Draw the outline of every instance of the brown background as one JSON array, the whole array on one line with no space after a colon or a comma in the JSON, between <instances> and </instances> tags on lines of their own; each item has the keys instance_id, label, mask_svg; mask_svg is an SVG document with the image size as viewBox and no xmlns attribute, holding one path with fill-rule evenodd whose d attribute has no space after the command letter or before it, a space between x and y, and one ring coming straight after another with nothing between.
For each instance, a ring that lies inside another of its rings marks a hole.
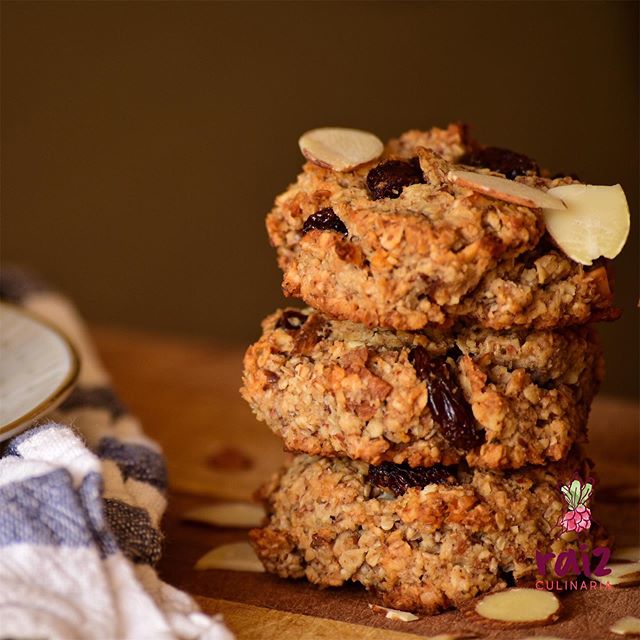
<instances>
[{"instance_id":1,"label":"brown background","mask_svg":"<svg viewBox=\"0 0 640 640\"><path fill-rule=\"evenodd\" d=\"M260 318L281 303L278 273L262 222L275 194L293 179L301 163L296 141L300 133L315 126L335 124L365 128L385 138L409 128L467 120L479 140L525 152L554 171L576 172L583 180L598 184L622 183L632 206L632 237L618 261L617 300L626 312L619 324L603 327L608 357L608 392L632 396L638 392L637 300L638 296L638 3L464 3L80 2L3 2L2 7L2 251L3 259L32 266L73 296L90 321L247 342L257 336Z\"/></svg>"}]
</instances>

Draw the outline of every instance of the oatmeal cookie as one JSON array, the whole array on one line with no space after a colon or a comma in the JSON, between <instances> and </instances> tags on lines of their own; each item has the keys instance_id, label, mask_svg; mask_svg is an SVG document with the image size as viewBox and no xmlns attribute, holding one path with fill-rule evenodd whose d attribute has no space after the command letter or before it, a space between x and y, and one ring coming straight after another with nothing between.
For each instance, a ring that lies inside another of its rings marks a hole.
<instances>
[{"instance_id":1,"label":"oatmeal cookie","mask_svg":"<svg viewBox=\"0 0 640 640\"><path fill-rule=\"evenodd\" d=\"M582 534L563 534L558 524L564 505L559 486L570 481L578 471L584 480L591 474L590 463L574 455L565 462L507 472L470 470L464 465L417 470L386 463L382 469L352 460L320 458L299 454L260 491L268 512L267 525L249 532L252 543L266 570L282 577L302 578L323 586L338 586L352 580L379 594L386 606L431 614L463 603L481 593L505 587L509 583L525 584L537 578L536 551L540 549L557 554L570 548L586 550L607 543L606 533L596 524ZM554 575L551 563L548 576Z\"/></svg>"},{"instance_id":2,"label":"oatmeal cookie","mask_svg":"<svg viewBox=\"0 0 640 640\"><path fill-rule=\"evenodd\" d=\"M511 179L542 189L574 182L569 176L552 180L542 176L536 164L522 155L500 149L483 148L470 141L464 126L452 125L445 129L410 131L387 144L382 158L348 172L338 172L307 161L296 183L276 199L275 206L266 218L270 240L277 249L279 265L284 272L283 291L333 316L375 326L414 331L428 325L446 327L457 321L493 329L515 326L546 328L617 317L606 267L602 263L586 268L572 261L550 243L540 210L511 204L451 183L446 177L450 168L461 166Z\"/></svg>"},{"instance_id":3,"label":"oatmeal cookie","mask_svg":"<svg viewBox=\"0 0 640 640\"><path fill-rule=\"evenodd\" d=\"M318 311L286 309L269 316L263 323L264 334L245 354L242 394L254 411L283 441L287 450L327 456L344 456L375 464L386 460L418 466L455 463L464 460L474 468L514 468L563 458L574 443L585 439L589 408L603 375L602 351L593 328L577 327L546 331L513 330L499 333L483 329L464 329L454 333L432 329L413 333L370 328L352 322L332 319Z\"/></svg>"}]
</instances>

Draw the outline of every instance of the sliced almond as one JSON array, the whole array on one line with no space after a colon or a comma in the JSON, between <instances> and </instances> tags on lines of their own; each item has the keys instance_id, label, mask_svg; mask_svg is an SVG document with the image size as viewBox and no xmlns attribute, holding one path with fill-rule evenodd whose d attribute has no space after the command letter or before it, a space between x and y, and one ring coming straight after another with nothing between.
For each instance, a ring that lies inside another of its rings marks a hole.
<instances>
[{"instance_id":1,"label":"sliced almond","mask_svg":"<svg viewBox=\"0 0 640 640\"><path fill-rule=\"evenodd\" d=\"M618 620L608 629L613 633L620 635L640 636L640 618L632 616L627 616Z\"/></svg>"},{"instance_id":2,"label":"sliced almond","mask_svg":"<svg viewBox=\"0 0 640 640\"><path fill-rule=\"evenodd\" d=\"M195 565L196 570L218 569L235 571L258 572L265 572L265 569L252 548L247 542L236 542L222 545L213 549L200 558Z\"/></svg>"},{"instance_id":3,"label":"sliced almond","mask_svg":"<svg viewBox=\"0 0 640 640\"><path fill-rule=\"evenodd\" d=\"M562 250L573 260L584 265L591 265L593 260L601 256L612 259L620 253L628 237L630 226L630 215L626 197L620 185L602 186L574 184L558 186L549 190L548 194L563 200L565 208L544 205L543 215L546 227L552 237Z\"/></svg>"},{"instance_id":4,"label":"sliced almond","mask_svg":"<svg viewBox=\"0 0 640 640\"><path fill-rule=\"evenodd\" d=\"M299 140L299 147L304 156L314 164L340 172L350 171L359 166L374 160L382 154L384 146L378 137L373 134L355 129L341 128L319 128L304 133Z\"/></svg>"},{"instance_id":5,"label":"sliced almond","mask_svg":"<svg viewBox=\"0 0 640 640\"><path fill-rule=\"evenodd\" d=\"M613 563L608 565L607 568L610 569L610 574L603 576L594 576L595 579L604 584L610 584L614 586L634 586L640 583L640 562L625 562L623 563Z\"/></svg>"},{"instance_id":6,"label":"sliced almond","mask_svg":"<svg viewBox=\"0 0 640 640\"><path fill-rule=\"evenodd\" d=\"M515 588L486 595L475 606L475 611L480 617L509 626L527 626L548 624L558 619L560 608L560 602L554 594L548 591L532 589Z\"/></svg>"},{"instance_id":7,"label":"sliced almond","mask_svg":"<svg viewBox=\"0 0 640 640\"><path fill-rule=\"evenodd\" d=\"M451 170L447 176L450 181L458 185L503 201L531 208L555 208L560 209L564 208L564 203L557 197L552 196L547 192L529 186L524 184L496 176L460 170Z\"/></svg>"},{"instance_id":8,"label":"sliced almond","mask_svg":"<svg viewBox=\"0 0 640 640\"><path fill-rule=\"evenodd\" d=\"M396 620L407 622L418 620L419 617L410 612L389 608L374 604L369 604L369 608L375 613L384 614L387 619Z\"/></svg>"},{"instance_id":9,"label":"sliced almond","mask_svg":"<svg viewBox=\"0 0 640 640\"><path fill-rule=\"evenodd\" d=\"M245 528L247 529L260 526L266 514L262 506L247 502L224 502L196 508L187 512L182 516L183 520L208 524L220 527Z\"/></svg>"},{"instance_id":10,"label":"sliced almond","mask_svg":"<svg viewBox=\"0 0 640 640\"><path fill-rule=\"evenodd\" d=\"M624 560L630 562L640 562L640 546L635 546L633 547L623 547L614 549L612 556L612 560Z\"/></svg>"}]
</instances>

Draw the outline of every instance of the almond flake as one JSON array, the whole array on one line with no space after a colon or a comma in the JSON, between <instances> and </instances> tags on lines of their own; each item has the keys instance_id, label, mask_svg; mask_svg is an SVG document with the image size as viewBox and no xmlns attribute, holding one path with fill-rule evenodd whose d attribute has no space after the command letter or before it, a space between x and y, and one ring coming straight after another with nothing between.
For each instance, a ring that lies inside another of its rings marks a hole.
<instances>
[{"instance_id":1,"label":"almond flake","mask_svg":"<svg viewBox=\"0 0 640 640\"><path fill-rule=\"evenodd\" d=\"M615 563L609 564L607 568L610 569L610 574L603 576L594 576L594 578L604 584L610 584L614 586L632 586L640 584L640 562L625 562L623 563Z\"/></svg>"},{"instance_id":2,"label":"almond flake","mask_svg":"<svg viewBox=\"0 0 640 640\"><path fill-rule=\"evenodd\" d=\"M630 215L627 200L620 185L608 186L599 186L579 184L572 184L555 187L548 191L548 195L562 199L563 207L544 205L543 217L549 234L569 258L583 265L591 265L594 260L601 256L612 259L619 254L627 240L630 227Z\"/></svg>"},{"instance_id":3,"label":"almond flake","mask_svg":"<svg viewBox=\"0 0 640 640\"><path fill-rule=\"evenodd\" d=\"M217 569L237 571L258 572L265 572L265 569L252 548L247 542L236 542L222 545L213 549L200 558L195 565L195 570Z\"/></svg>"},{"instance_id":4,"label":"almond flake","mask_svg":"<svg viewBox=\"0 0 640 640\"><path fill-rule=\"evenodd\" d=\"M532 589L514 588L484 596L475 606L475 613L482 618L510 626L518 626L543 625L553 622L559 617L560 603L557 597L552 592Z\"/></svg>"},{"instance_id":5,"label":"almond flake","mask_svg":"<svg viewBox=\"0 0 640 640\"><path fill-rule=\"evenodd\" d=\"M387 619L403 621L404 622L411 622L419 619L419 617L410 612L393 609L373 604L369 604L369 608L375 613L384 614Z\"/></svg>"},{"instance_id":6,"label":"almond flake","mask_svg":"<svg viewBox=\"0 0 640 640\"><path fill-rule=\"evenodd\" d=\"M625 635L640 636L640 618L632 616L627 616L618 620L608 629L613 633L620 635Z\"/></svg>"},{"instance_id":7,"label":"almond flake","mask_svg":"<svg viewBox=\"0 0 640 640\"><path fill-rule=\"evenodd\" d=\"M350 171L361 165L375 160L382 154L384 147L379 138L373 134L359 130L343 128L319 128L304 133L299 140L299 146L302 153L308 160L320 166L340 172Z\"/></svg>"},{"instance_id":8,"label":"almond flake","mask_svg":"<svg viewBox=\"0 0 640 640\"><path fill-rule=\"evenodd\" d=\"M562 209L566 206L560 199L551 195L547 192L529 186L524 184L496 176L461 170L451 170L447 176L450 181L458 185L503 201L531 208L551 208Z\"/></svg>"},{"instance_id":9,"label":"almond flake","mask_svg":"<svg viewBox=\"0 0 640 640\"><path fill-rule=\"evenodd\" d=\"M259 505L246 502L222 502L195 508L185 513L182 518L183 520L208 524L220 527L243 528L247 529L260 526L265 516L264 508Z\"/></svg>"}]
</instances>

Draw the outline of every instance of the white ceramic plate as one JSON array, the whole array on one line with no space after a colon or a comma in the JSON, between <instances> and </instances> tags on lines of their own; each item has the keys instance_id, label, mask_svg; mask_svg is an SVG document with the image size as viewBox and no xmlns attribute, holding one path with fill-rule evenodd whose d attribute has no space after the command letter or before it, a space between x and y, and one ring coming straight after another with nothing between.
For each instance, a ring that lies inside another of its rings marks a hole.
<instances>
[{"instance_id":1,"label":"white ceramic plate","mask_svg":"<svg viewBox=\"0 0 640 640\"><path fill-rule=\"evenodd\" d=\"M58 330L35 316L10 304L0 303L0 441L6 440L27 428L32 422L58 406L69 394L76 382L79 371L79 359L68 339Z\"/></svg>"}]
</instances>

